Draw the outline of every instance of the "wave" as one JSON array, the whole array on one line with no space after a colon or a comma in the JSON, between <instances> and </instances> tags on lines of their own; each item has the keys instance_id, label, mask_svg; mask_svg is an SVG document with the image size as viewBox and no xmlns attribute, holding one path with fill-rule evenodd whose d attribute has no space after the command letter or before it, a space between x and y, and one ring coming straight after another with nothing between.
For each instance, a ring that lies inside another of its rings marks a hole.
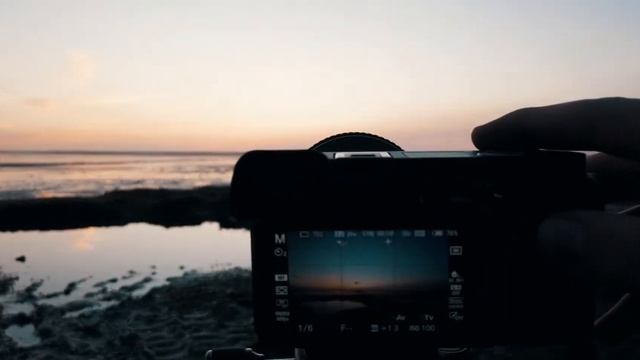
<instances>
[{"instance_id":1,"label":"wave","mask_svg":"<svg viewBox=\"0 0 640 360\"><path fill-rule=\"evenodd\" d=\"M60 197L93 196L100 195L113 190L140 189L144 188L153 189L166 188L185 189L214 184L226 184L230 183L237 156L227 153L221 156L217 153L208 153L205 157L192 153L182 153L178 156L166 155L176 153L152 153L159 156L146 156L141 153L103 152L96 156L74 152L69 155L49 152L40 154L28 153L9 153L0 151L0 200Z\"/></svg>"},{"instance_id":2,"label":"wave","mask_svg":"<svg viewBox=\"0 0 640 360\"><path fill-rule=\"evenodd\" d=\"M72 150L0 150L0 154L17 155L67 155L114 156L173 156L177 157L188 156L226 156L237 157L241 156L243 152L208 151L94 151Z\"/></svg>"},{"instance_id":3,"label":"wave","mask_svg":"<svg viewBox=\"0 0 640 360\"><path fill-rule=\"evenodd\" d=\"M118 165L130 163L135 163L135 161L130 161L126 162L121 162L26 162L22 163L18 162L8 162L0 163L0 168L26 168L49 167L57 167L74 166L97 165Z\"/></svg>"},{"instance_id":4,"label":"wave","mask_svg":"<svg viewBox=\"0 0 640 360\"><path fill-rule=\"evenodd\" d=\"M101 161L57 162L0 162L0 168L37 168L60 167L98 166L130 165L154 163L171 163L177 161L174 159L155 159L153 160L138 160L116 161ZM231 165L208 165L204 168L210 168L217 172L220 168L224 168L226 173L227 169L234 167ZM202 161L200 158L196 161Z\"/></svg>"}]
</instances>

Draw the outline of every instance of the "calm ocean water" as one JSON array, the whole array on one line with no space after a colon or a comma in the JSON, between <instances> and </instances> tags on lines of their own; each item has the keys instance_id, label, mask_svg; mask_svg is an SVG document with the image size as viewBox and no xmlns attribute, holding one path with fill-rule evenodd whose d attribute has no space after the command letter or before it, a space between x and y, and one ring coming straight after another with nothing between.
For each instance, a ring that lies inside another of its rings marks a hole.
<instances>
[{"instance_id":1,"label":"calm ocean water","mask_svg":"<svg viewBox=\"0 0 640 360\"><path fill-rule=\"evenodd\" d=\"M0 199L16 199L50 197L95 196L115 189L159 188L183 189L214 184L228 184L231 178L233 167L240 154L216 153L127 153L101 152L0 152Z\"/></svg>"},{"instance_id":2,"label":"calm ocean water","mask_svg":"<svg viewBox=\"0 0 640 360\"><path fill-rule=\"evenodd\" d=\"M198 226L168 228L146 224L132 224L117 227L87 228L75 230L0 232L0 271L19 277L14 289L20 291L33 284L42 282L35 294L41 295L62 291L71 282L77 283L77 287L73 292L48 299L40 298L37 303L60 304L84 298L86 294L97 289L95 284L114 278L118 280L108 286L110 290L133 284L149 276L149 279L137 293L141 295L153 287L165 284L167 277L178 276L186 271L194 270L204 272L237 266L250 267L249 231L238 229L220 229L216 223L205 223ZM4 308L4 314L31 310L33 306L15 301L15 294L0 295L0 303ZM14 259L22 255L26 257L26 262L19 262Z\"/></svg>"}]
</instances>

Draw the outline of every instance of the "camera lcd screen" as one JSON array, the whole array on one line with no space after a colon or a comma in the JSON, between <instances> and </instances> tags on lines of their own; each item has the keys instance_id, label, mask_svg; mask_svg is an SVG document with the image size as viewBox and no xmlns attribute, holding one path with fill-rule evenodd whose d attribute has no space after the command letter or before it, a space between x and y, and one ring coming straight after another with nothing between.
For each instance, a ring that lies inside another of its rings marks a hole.
<instances>
[{"instance_id":1,"label":"camera lcd screen","mask_svg":"<svg viewBox=\"0 0 640 360\"><path fill-rule=\"evenodd\" d=\"M462 246L456 245L457 231L453 230L359 230L291 231L286 233L286 247L281 247L282 257L286 262L286 272L276 275L276 307L280 306L281 319L291 322L298 333L437 333L447 322L463 319L462 276L452 267L457 259L452 258L462 256Z\"/></svg>"}]
</instances>

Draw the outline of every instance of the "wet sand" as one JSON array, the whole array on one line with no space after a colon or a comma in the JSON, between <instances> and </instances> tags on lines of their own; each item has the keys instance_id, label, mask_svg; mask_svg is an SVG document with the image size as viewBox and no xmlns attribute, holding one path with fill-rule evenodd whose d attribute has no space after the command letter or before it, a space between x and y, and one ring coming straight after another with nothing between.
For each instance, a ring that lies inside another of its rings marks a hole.
<instances>
[{"instance_id":1,"label":"wet sand","mask_svg":"<svg viewBox=\"0 0 640 360\"><path fill-rule=\"evenodd\" d=\"M236 268L228 270L203 274L189 271L181 276L168 279L169 284L152 289L142 297L132 296L139 284L108 291L106 285L84 299L59 306L38 304L37 287L23 297L24 301L35 304L33 313L20 313L0 316L0 359L86 359L90 358L127 359L202 359L205 351L214 346L251 346L256 340L253 330L252 315L251 280L250 270ZM36 339L36 344L20 344L4 333L10 328L18 332L34 332L31 337ZM97 300L102 302L111 301L115 304L107 308L91 310Z\"/></svg>"}]
</instances>

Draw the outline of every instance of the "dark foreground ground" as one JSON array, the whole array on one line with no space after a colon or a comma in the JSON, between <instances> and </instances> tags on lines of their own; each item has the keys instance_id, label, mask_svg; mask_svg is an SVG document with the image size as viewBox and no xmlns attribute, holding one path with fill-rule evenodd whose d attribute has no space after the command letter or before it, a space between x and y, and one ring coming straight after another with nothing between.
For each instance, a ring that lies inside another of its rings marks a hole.
<instances>
[{"instance_id":1,"label":"dark foreground ground","mask_svg":"<svg viewBox=\"0 0 640 360\"><path fill-rule=\"evenodd\" d=\"M250 270L236 268L212 273L187 272L180 277L170 278L168 284L153 289L142 297L133 297L133 286L126 286L116 290L99 292L89 297L113 300L114 305L105 309L91 310L78 314L90 300L81 300L57 306L37 304L44 295L37 293L37 288L21 291L18 297L22 301L35 304L34 313L3 314L0 304L0 359L143 359L147 360L158 359L202 359L206 350L212 347L241 347L252 346L257 340L253 331L251 276ZM441 357L441 359L498 360L568 359L566 348L526 347L513 346L474 349L465 357ZM635 336L613 345L599 345L598 359L640 359L640 336ZM4 332L9 326L31 324L40 342L33 346L21 347ZM5 274L0 277L0 282L10 291L12 281L9 275Z\"/></svg>"},{"instance_id":2,"label":"dark foreground ground","mask_svg":"<svg viewBox=\"0 0 640 360\"><path fill-rule=\"evenodd\" d=\"M170 279L170 284L153 289L141 298L134 298L123 292L116 294L121 300L115 305L104 310L96 310L76 316L69 316L80 304L71 304L56 307L37 304L33 315L22 314L0 317L0 359L203 359L205 351L214 346L249 346L256 341L253 331L250 270L236 268L220 272L205 274L190 273ZM21 324L32 323L42 343L28 348L20 348L14 341L4 334L4 329L13 324Z\"/></svg>"},{"instance_id":3,"label":"dark foreground ground","mask_svg":"<svg viewBox=\"0 0 640 360\"><path fill-rule=\"evenodd\" d=\"M0 201L0 231L37 230L55 230L102 226L121 226L129 223L142 222L170 227L175 226L197 225L207 221L214 221L227 228L242 227L230 215L229 186L208 186L186 190L148 189L113 191L97 197L57 198L10 200Z\"/></svg>"}]
</instances>

